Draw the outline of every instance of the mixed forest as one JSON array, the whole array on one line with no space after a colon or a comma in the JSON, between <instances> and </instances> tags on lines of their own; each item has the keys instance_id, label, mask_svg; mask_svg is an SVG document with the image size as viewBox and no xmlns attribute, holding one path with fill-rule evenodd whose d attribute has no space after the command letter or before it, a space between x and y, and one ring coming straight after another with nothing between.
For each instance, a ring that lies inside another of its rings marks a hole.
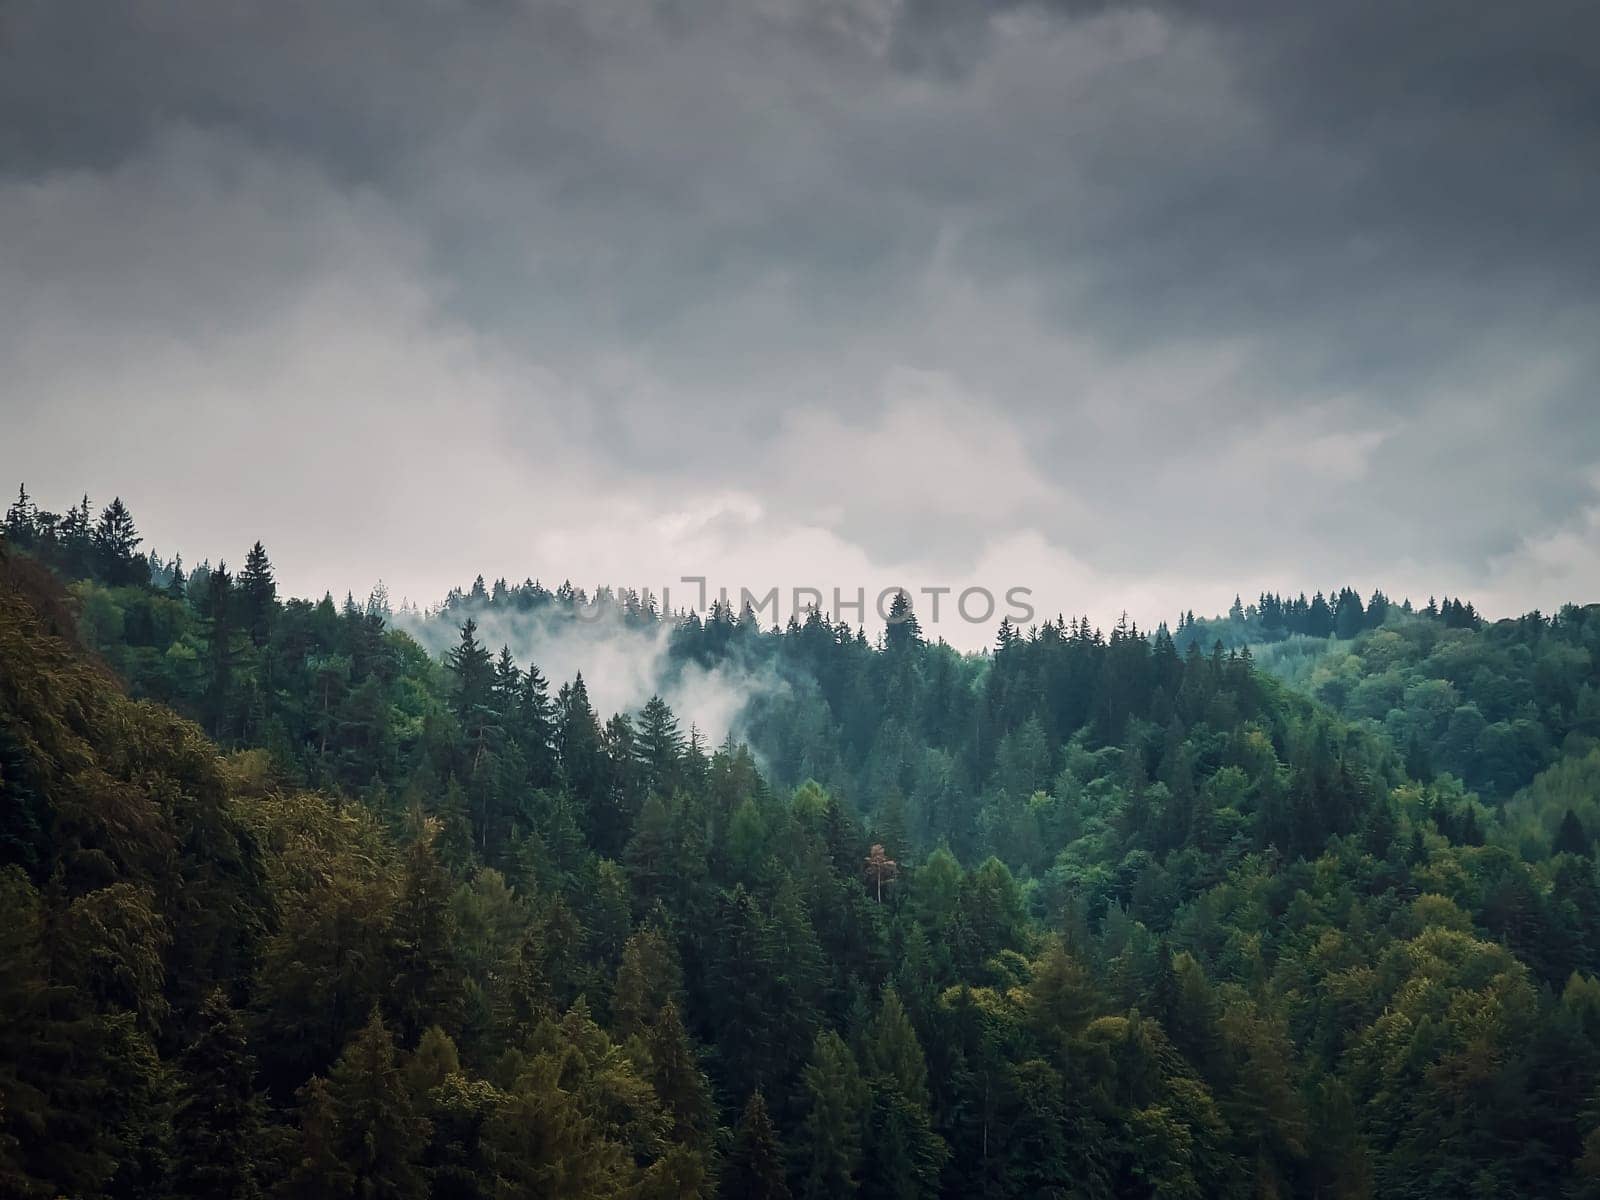
<instances>
[{"instance_id":1,"label":"mixed forest","mask_svg":"<svg viewBox=\"0 0 1600 1200\"><path fill-rule=\"evenodd\" d=\"M431 613L454 643L438 657L400 627L385 598L287 598L259 541L231 569L149 554L124 504L47 513L21 493L0 534L0 1196L34 1198L784 1198L1600 1197L1600 604L1492 622L1460 598L1416 603L1353 591L1274 595L1151 630L1066 617L999 631L988 653L964 654L924 636L905 598L878 638L813 613L773 629L747 610L664 614L647 594L477 580ZM782 685L753 690L734 731L712 743L657 695L630 712L597 712L581 676L556 680L480 634L511 613L587 623L598 608L618 627L660 632L668 671L728 666Z\"/></svg>"}]
</instances>

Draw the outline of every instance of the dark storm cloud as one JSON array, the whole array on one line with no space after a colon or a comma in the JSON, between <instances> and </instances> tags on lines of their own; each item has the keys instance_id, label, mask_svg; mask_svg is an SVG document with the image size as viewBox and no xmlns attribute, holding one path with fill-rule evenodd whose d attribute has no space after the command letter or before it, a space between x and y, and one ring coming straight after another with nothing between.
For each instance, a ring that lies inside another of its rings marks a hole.
<instances>
[{"instance_id":1,"label":"dark storm cloud","mask_svg":"<svg viewBox=\"0 0 1600 1200\"><path fill-rule=\"evenodd\" d=\"M52 214L0 252L0 273L55 303L17 308L37 327L69 319L181 331L204 354L208 329L249 329L323 273L396 269L424 308L419 320L497 362L493 433L534 469L554 439L594 469L645 491L752 494L786 517L810 511L873 561L973 566L997 531L1033 529L1064 553L1132 586L1167 569L1204 581L1409 578L1490 587L1523 548L1586 521L1600 449L1593 390L1600 234L1600 12L1587 5L978 4L941 0L756 0L750 3L397 3L13 3L0 17L0 182L13 188L12 212ZM937 494L894 452L922 412L953 443L991 425L985 456ZM882 454L845 479L829 439L882 445ZM25 361L43 396L64 394L35 336ZM50 189L78 196L88 228L65 218ZM519 400L526 377L562 402Z\"/></svg>"}]
</instances>

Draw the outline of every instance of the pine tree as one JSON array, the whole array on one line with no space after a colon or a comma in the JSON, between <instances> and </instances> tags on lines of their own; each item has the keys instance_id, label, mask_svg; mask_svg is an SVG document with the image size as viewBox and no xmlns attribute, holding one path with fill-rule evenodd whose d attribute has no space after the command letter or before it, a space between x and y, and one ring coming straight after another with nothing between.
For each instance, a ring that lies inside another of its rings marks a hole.
<instances>
[{"instance_id":1,"label":"pine tree","mask_svg":"<svg viewBox=\"0 0 1600 1200\"><path fill-rule=\"evenodd\" d=\"M207 575L201 614L205 624L208 643L209 670L202 702L208 726L215 737L222 741L230 731L234 694L235 640L236 618L232 579L223 561Z\"/></svg>"},{"instance_id":2,"label":"pine tree","mask_svg":"<svg viewBox=\"0 0 1600 1200\"><path fill-rule=\"evenodd\" d=\"M30 550L35 543L37 511L24 485L19 485L18 499L8 508L5 516L4 531L7 538L15 545Z\"/></svg>"},{"instance_id":3,"label":"pine tree","mask_svg":"<svg viewBox=\"0 0 1600 1200\"><path fill-rule=\"evenodd\" d=\"M573 795L586 805L586 816L592 823L597 815L591 807L601 791L604 777L600 726L588 698L587 688L580 671L570 684L563 685L557 696L555 720L556 756L562 778Z\"/></svg>"},{"instance_id":4,"label":"pine tree","mask_svg":"<svg viewBox=\"0 0 1600 1200\"><path fill-rule=\"evenodd\" d=\"M339 1121L329 1081L316 1075L299 1090L299 1142L281 1191L288 1200L352 1200L355 1177L352 1169L344 1160L340 1139Z\"/></svg>"},{"instance_id":5,"label":"pine tree","mask_svg":"<svg viewBox=\"0 0 1600 1200\"><path fill-rule=\"evenodd\" d=\"M344 1051L327 1079L334 1121L336 1156L352 1177L354 1196L379 1200L419 1200L427 1194L426 1180L417 1163L431 1131L429 1122L417 1116L395 1059L393 1039L376 1009L369 1022Z\"/></svg>"},{"instance_id":6,"label":"pine tree","mask_svg":"<svg viewBox=\"0 0 1600 1200\"><path fill-rule=\"evenodd\" d=\"M898 654L924 646L923 635L908 594L902 590L896 593L891 605L885 628L885 648L892 654Z\"/></svg>"},{"instance_id":7,"label":"pine tree","mask_svg":"<svg viewBox=\"0 0 1600 1200\"><path fill-rule=\"evenodd\" d=\"M544 787L555 783L557 772L554 750L553 707L549 699L547 681L535 666L530 664L521 681L511 725L513 736L528 762L529 782L536 787Z\"/></svg>"},{"instance_id":8,"label":"pine tree","mask_svg":"<svg viewBox=\"0 0 1600 1200\"><path fill-rule=\"evenodd\" d=\"M643 1032L642 1040L648 1059L646 1077L672 1120L671 1139L680 1145L702 1150L709 1148L717 1120L710 1085L701 1067L696 1050L684 1028L676 1005L668 1001Z\"/></svg>"},{"instance_id":9,"label":"pine tree","mask_svg":"<svg viewBox=\"0 0 1600 1200\"><path fill-rule=\"evenodd\" d=\"M237 577L237 588L240 605L240 624L256 647L264 646L269 639L272 621L276 613L277 599L276 584L270 562L262 544L258 539L247 553L244 567Z\"/></svg>"},{"instance_id":10,"label":"pine tree","mask_svg":"<svg viewBox=\"0 0 1600 1200\"><path fill-rule=\"evenodd\" d=\"M893 987L886 987L879 1010L869 1030L865 1045L865 1064L871 1077L890 1080L906 1100L925 1107L927 1103L927 1075L925 1057L915 1031L897 992Z\"/></svg>"},{"instance_id":11,"label":"pine tree","mask_svg":"<svg viewBox=\"0 0 1600 1200\"><path fill-rule=\"evenodd\" d=\"M940 1173L950 1153L946 1144L932 1129L926 1107L905 1097L891 1081L876 1090L872 1104L870 1142L865 1157L862 1193L874 1200L931 1200L939 1194Z\"/></svg>"},{"instance_id":12,"label":"pine tree","mask_svg":"<svg viewBox=\"0 0 1600 1200\"><path fill-rule=\"evenodd\" d=\"M1309 637L1326 638L1334 632L1334 619L1332 609L1320 591L1315 594L1307 611L1305 632Z\"/></svg>"},{"instance_id":13,"label":"pine tree","mask_svg":"<svg viewBox=\"0 0 1600 1200\"><path fill-rule=\"evenodd\" d=\"M1576 813L1569 807L1566 811L1553 841L1551 852L1552 856L1559 854L1570 854L1587 857L1590 852L1591 844L1588 835Z\"/></svg>"},{"instance_id":14,"label":"pine tree","mask_svg":"<svg viewBox=\"0 0 1600 1200\"><path fill-rule=\"evenodd\" d=\"M648 793L666 795L677 782L684 744L678 723L671 709L659 695L652 695L641 711L635 747L643 774L643 783Z\"/></svg>"},{"instance_id":15,"label":"pine tree","mask_svg":"<svg viewBox=\"0 0 1600 1200\"><path fill-rule=\"evenodd\" d=\"M141 541L127 508L118 496L104 509L92 535L92 543L97 573L110 586L131 586L148 582L147 561L134 552ZM85 521L88 502L85 497Z\"/></svg>"},{"instance_id":16,"label":"pine tree","mask_svg":"<svg viewBox=\"0 0 1600 1200\"><path fill-rule=\"evenodd\" d=\"M437 826L430 821L407 852L399 897L394 910L387 999L402 1046L413 1044L430 1024L456 1025L460 1018L462 976L457 956L457 929L450 903L454 885L441 864L432 844Z\"/></svg>"},{"instance_id":17,"label":"pine tree","mask_svg":"<svg viewBox=\"0 0 1600 1200\"><path fill-rule=\"evenodd\" d=\"M471 757L471 771L476 770L489 746L490 732L495 720L492 706L494 674L493 660L489 651L476 637L477 623L469 617L461 627L459 644L446 656L446 666L453 678L453 707L464 732Z\"/></svg>"},{"instance_id":18,"label":"pine tree","mask_svg":"<svg viewBox=\"0 0 1600 1200\"><path fill-rule=\"evenodd\" d=\"M185 599L187 591L187 577L183 567L181 553L172 560L168 567L168 578L165 590L167 597L180 602Z\"/></svg>"},{"instance_id":19,"label":"pine tree","mask_svg":"<svg viewBox=\"0 0 1600 1200\"><path fill-rule=\"evenodd\" d=\"M858 1188L862 1133L870 1096L850 1049L837 1033L827 1029L817 1037L811 1061L802 1074L807 1110L803 1124L804 1200L837 1200L854 1194Z\"/></svg>"},{"instance_id":20,"label":"pine tree","mask_svg":"<svg viewBox=\"0 0 1600 1200\"><path fill-rule=\"evenodd\" d=\"M170 1185L171 1195L238 1200L252 1200L260 1194L258 1160L263 1138L263 1104L254 1087L255 1064L249 1053L242 1021L219 989L208 997L201 1008L202 1031L180 1058L178 1103L174 1117L173 1173Z\"/></svg>"},{"instance_id":21,"label":"pine tree","mask_svg":"<svg viewBox=\"0 0 1600 1200\"><path fill-rule=\"evenodd\" d=\"M735 1132L733 1145L723 1169L719 1193L723 1200L791 1200L782 1165L783 1153L760 1089L752 1092L745 1106Z\"/></svg>"}]
</instances>

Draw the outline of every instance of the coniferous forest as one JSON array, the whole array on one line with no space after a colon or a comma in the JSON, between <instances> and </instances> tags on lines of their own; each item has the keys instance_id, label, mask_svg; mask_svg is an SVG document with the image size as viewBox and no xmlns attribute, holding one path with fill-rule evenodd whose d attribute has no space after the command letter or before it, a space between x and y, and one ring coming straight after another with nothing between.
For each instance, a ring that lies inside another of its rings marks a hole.
<instances>
[{"instance_id":1,"label":"coniferous forest","mask_svg":"<svg viewBox=\"0 0 1600 1200\"><path fill-rule=\"evenodd\" d=\"M1069 616L998 629L987 653L963 654L923 634L907 601L877 638L814 612L775 628L744 611L661 612L647 594L477 580L424 617L391 611L387 597L287 597L259 541L231 568L152 556L124 504L43 512L24 491L6 514L0 561L0 1195L34 1198L794 1198L1600 1198L1600 604L1492 621L1463 599L1364 597L1349 587L1276 594L1151 630ZM559 630L600 610L607 627L661 640L665 676L722 669L755 685L731 733L715 742L658 695L631 712L599 712L581 675L552 679L486 634L519 616ZM428 651L422 628L449 631L445 653Z\"/></svg>"}]
</instances>

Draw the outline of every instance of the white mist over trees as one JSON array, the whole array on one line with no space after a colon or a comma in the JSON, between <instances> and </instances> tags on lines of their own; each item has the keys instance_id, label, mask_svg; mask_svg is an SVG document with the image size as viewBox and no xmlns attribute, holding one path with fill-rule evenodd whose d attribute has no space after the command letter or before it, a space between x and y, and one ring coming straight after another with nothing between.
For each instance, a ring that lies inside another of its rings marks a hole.
<instances>
[{"instance_id":1,"label":"white mist over trees","mask_svg":"<svg viewBox=\"0 0 1600 1200\"><path fill-rule=\"evenodd\" d=\"M783 695L790 685L773 666L730 661L708 666L672 658L672 619L648 619L604 598L574 609L552 607L531 611L463 601L428 613L404 611L394 615L394 627L411 635L437 658L458 644L461 621L470 618L477 623L477 638L494 653L506 647L521 667L535 666L547 679L560 683L582 675L591 703L602 719L617 713L637 714L653 695L664 699L687 729L692 726L712 746L742 732L741 719L752 701Z\"/></svg>"}]
</instances>

